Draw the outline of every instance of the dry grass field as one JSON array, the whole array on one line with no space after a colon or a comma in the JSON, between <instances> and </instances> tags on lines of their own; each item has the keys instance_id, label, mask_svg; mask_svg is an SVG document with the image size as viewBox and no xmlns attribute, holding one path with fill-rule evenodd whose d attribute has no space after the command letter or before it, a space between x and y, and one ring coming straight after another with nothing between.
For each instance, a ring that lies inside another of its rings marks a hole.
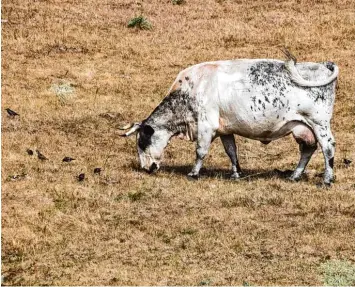
<instances>
[{"instance_id":1,"label":"dry grass field","mask_svg":"<svg viewBox=\"0 0 355 287\"><path fill-rule=\"evenodd\" d=\"M6 285L247 285L268 284L321 285L325 283L321 265L336 260L355 264L355 162L346 167L343 162L344 157L355 161L355 13L353 0L233 0L187 0L179 6L170 0L31 0L2 0L2 7L2 142L2 247L2 274ZM237 136L241 166L249 177L238 181L228 180L230 162L219 139L213 143L198 181L189 181L186 176L195 160L194 144L176 139L166 149L162 168L155 176L139 171L134 138L119 138L117 127L130 122L143 120L162 100L179 71L190 65L206 61L239 58L284 58L279 48L285 45L302 61L334 61L341 68L332 127L337 143L335 162L336 183L329 189L316 187L324 168L323 156L318 150L311 160L306 178L298 183L288 182L272 171L293 169L298 161L298 146L291 136L266 145ZM126 27L129 21L141 14L153 24L151 31ZM39 150L49 159L43 161L27 154L26 149ZM9 118L4 110L8 106L21 115ZM66 155L77 159L68 163L61 161ZM103 168L101 174L92 173L95 167ZM85 172L85 179L79 183L77 176Z\"/></svg>"}]
</instances>

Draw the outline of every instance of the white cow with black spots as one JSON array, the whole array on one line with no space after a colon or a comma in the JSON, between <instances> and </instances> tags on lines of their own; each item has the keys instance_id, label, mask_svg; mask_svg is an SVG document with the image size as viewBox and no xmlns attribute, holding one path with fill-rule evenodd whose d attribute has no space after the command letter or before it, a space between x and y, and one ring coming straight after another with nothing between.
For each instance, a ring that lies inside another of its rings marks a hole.
<instances>
[{"instance_id":1,"label":"white cow with black spots","mask_svg":"<svg viewBox=\"0 0 355 287\"><path fill-rule=\"evenodd\" d=\"M160 104L145 120L132 126L123 136L128 136L137 132L137 146L141 167L151 172L159 169L162 154L171 137L178 135L197 142L196 153L196 162L189 176L198 177L200 169L211 143L215 138L220 137L226 152L232 161L232 178L239 178L241 173L237 156L234 134L267 143L292 133L299 145L301 155L299 163L291 176L292 180L299 180L319 142L324 155L325 161L324 183L328 185L334 180L333 172L335 143L330 126L335 98L336 80L338 76L338 68L333 62L313 63L298 63L291 57L286 62L272 59L247 59L201 63L190 67L180 72L166 96Z\"/></svg>"}]
</instances>

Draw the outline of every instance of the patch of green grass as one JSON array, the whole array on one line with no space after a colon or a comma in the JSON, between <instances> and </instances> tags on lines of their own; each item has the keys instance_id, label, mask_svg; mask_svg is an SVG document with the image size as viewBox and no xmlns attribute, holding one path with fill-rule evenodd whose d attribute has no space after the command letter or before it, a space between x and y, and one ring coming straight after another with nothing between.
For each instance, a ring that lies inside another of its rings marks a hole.
<instances>
[{"instance_id":1,"label":"patch of green grass","mask_svg":"<svg viewBox=\"0 0 355 287\"><path fill-rule=\"evenodd\" d=\"M152 25L150 21L146 18L141 15L142 16L135 17L131 19L128 23L128 27L131 28L137 27L138 28L142 30L148 30L152 29Z\"/></svg>"},{"instance_id":2,"label":"patch of green grass","mask_svg":"<svg viewBox=\"0 0 355 287\"><path fill-rule=\"evenodd\" d=\"M193 229L193 228L188 227L183 229L179 232L183 235L192 235L198 232L196 231L198 230Z\"/></svg>"},{"instance_id":3,"label":"patch of green grass","mask_svg":"<svg viewBox=\"0 0 355 287\"><path fill-rule=\"evenodd\" d=\"M69 204L68 205L68 201L63 198L57 198L53 200L56 210L57 209L61 211L62 211L68 208Z\"/></svg>"},{"instance_id":4,"label":"patch of green grass","mask_svg":"<svg viewBox=\"0 0 355 287\"><path fill-rule=\"evenodd\" d=\"M207 286L211 285L211 279L206 279L204 280L203 280L197 285L202 286Z\"/></svg>"},{"instance_id":5,"label":"patch of green grass","mask_svg":"<svg viewBox=\"0 0 355 287\"><path fill-rule=\"evenodd\" d=\"M321 264L320 269L322 273L324 285L331 286L355 286L355 265L348 261L340 260L331 260Z\"/></svg>"},{"instance_id":6,"label":"patch of green grass","mask_svg":"<svg viewBox=\"0 0 355 287\"><path fill-rule=\"evenodd\" d=\"M120 202L118 201L120 201L124 198L123 194L120 194L114 197L114 201Z\"/></svg>"},{"instance_id":7,"label":"patch of green grass","mask_svg":"<svg viewBox=\"0 0 355 287\"><path fill-rule=\"evenodd\" d=\"M129 192L128 195L127 195L130 201L134 202L139 200L142 199L145 194L143 191L138 191L134 192Z\"/></svg>"},{"instance_id":8,"label":"patch of green grass","mask_svg":"<svg viewBox=\"0 0 355 287\"><path fill-rule=\"evenodd\" d=\"M185 3L185 0L172 0L172 3L175 5L181 5Z\"/></svg>"}]
</instances>

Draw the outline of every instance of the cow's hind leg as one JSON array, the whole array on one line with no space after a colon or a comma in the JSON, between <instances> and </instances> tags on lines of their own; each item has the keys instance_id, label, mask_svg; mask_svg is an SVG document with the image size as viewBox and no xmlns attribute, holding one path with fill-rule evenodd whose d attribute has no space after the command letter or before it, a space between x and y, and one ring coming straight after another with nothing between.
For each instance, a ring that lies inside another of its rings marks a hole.
<instances>
[{"instance_id":1,"label":"cow's hind leg","mask_svg":"<svg viewBox=\"0 0 355 287\"><path fill-rule=\"evenodd\" d=\"M210 146L213 138L211 130L207 129L202 130L202 128L199 129L199 130L197 142L196 153L196 161L194 166L192 170L188 175L190 177L194 178L198 178L201 167L202 167L203 161L208 152Z\"/></svg>"},{"instance_id":2,"label":"cow's hind leg","mask_svg":"<svg viewBox=\"0 0 355 287\"><path fill-rule=\"evenodd\" d=\"M301 155L298 165L290 177L290 179L294 181L298 181L301 177L304 172L304 171L314 152L317 148L317 145L307 145L307 144L303 142L299 144L299 147Z\"/></svg>"},{"instance_id":3,"label":"cow's hind leg","mask_svg":"<svg viewBox=\"0 0 355 287\"><path fill-rule=\"evenodd\" d=\"M237 152L237 148L235 142L234 136L232 135L222 135L220 137L224 147L225 151L229 157L232 163L232 170L231 179L235 179L240 178L241 174L241 170L238 159Z\"/></svg>"},{"instance_id":4,"label":"cow's hind leg","mask_svg":"<svg viewBox=\"0 0 355 287\"><path fill-rule=\"evenodd\" d=\"M323 125L314 125L313 129L317 139L322 149L325 161L324 184L329 185L333 182L334 182L334 176L333 172L334 162L335 146L335 142L334 138L330 129L330 125L331 124L327 123Z\"/></svg>"},{"instance_id":5,"label":"cow's hind leg","mask_svg":"<svg viewBox=\"0 0 355 287\"><path fill-rule=\"evenodd\" d=\"M299 145L299 149L301 154L300 159L298 165L290 177L291 180L298 181L301 177L305 169L313 154L317 148L317 141L312 131L309 127L301 123L295 127L292 131L293 135L295 139Z\"/></svg>"}]
</instances>

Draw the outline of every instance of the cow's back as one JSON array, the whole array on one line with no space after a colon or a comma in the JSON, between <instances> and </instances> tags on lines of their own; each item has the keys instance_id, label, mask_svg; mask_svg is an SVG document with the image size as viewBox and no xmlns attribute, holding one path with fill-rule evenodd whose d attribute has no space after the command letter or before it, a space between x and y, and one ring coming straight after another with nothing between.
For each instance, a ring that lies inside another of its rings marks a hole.
<instances>
[{"instance_id":1,"label":"cow's back","mask_svg":"<svg viewBox=\"0 0 355 287\"><path fill-rule=\"evenodd\" d=\"M291 121L299 121L306 122L313 119L331 117L334 100L335 83L320 87L309 88L297 85L291 78L284 61L269 59L242 59L238 60L207 62L192 66L180 72L169 92L179 90L188 94L190 99L196 103L196 108L200 119L221 132L239 134L257 139L263 138L266 130L271 135L273 131L278 130ZM315 63L298 63L296 66L300 74L304 79L313 81L324 80L333 72L325 64Z\"/></svg>"},{"instance_id":2,"label":"cow's back","mask_svg":"<svg viewBox=\"0 0 355 287\"><path fill-rule=\"evenodd\" d=\"M247 60L224 61L214 62L214 69L211 75L211 86L206 90L196 90L197 94L204 98L204 102L211 116L210 122L216 123L216 117L217 111L211 110L211 106L218 109L218 130L227 133L233 133L257 139L273 139L273 133L277 138L283 135L279 132L288 122L295 121L302 122L317 121L331 118L334 102L335 82L325 86L309 88L300 86L293 82L290 77L283 61L263 59L257 60ZM325 65L316 63L299 63L297 67L302 77L313 81L324 80L332 73ZM202 70L206 67L210 67L212 63L198 65L198 70ZM212 87L217 84L217 88ZM286 134L289 129L285 129Z\"/></svg>"}]
</instances>

